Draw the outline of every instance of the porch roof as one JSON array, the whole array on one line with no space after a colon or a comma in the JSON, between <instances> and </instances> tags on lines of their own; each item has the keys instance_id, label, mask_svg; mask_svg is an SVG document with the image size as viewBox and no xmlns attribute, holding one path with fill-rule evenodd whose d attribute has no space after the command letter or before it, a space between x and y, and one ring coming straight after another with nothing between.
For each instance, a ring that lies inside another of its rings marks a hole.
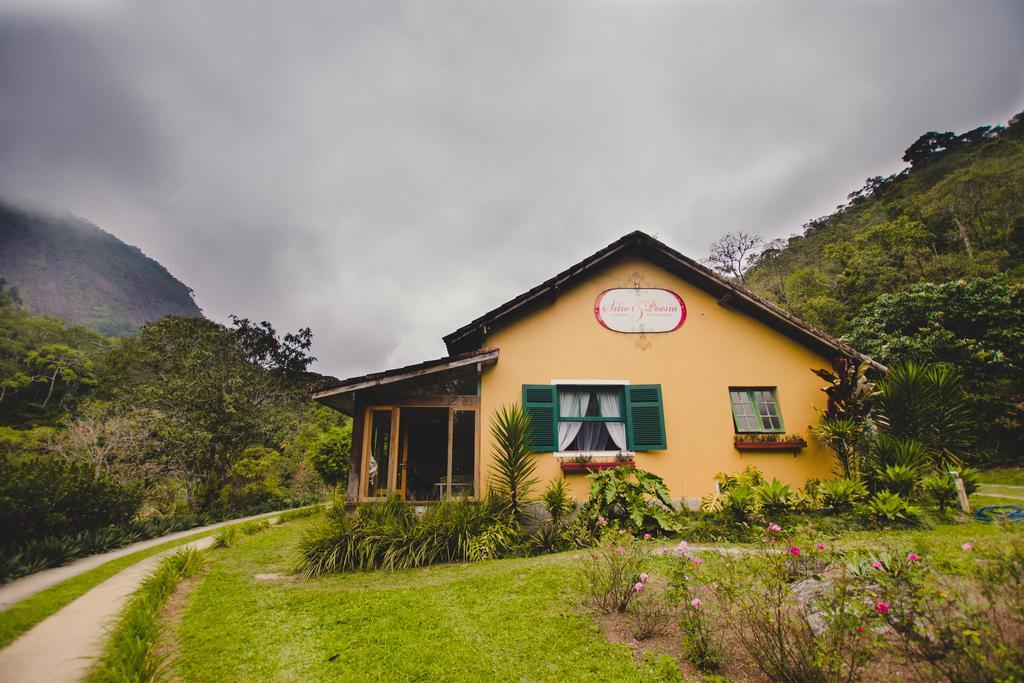
<instances>
[{"instance_id":1,"label":"porch roof","mask_svg":"<svg viewBox=\"0 0 1024 683\"><path fill-rule=\"evenodd\" d=\"M491 364L497 361L499 354L499 348L489 348L470 351L401 367L336 381L320 388L312 393L312 399L351 415L355 391L362 390L446 372L451 370L476 364Z\"/></svg>"}]
</instances>

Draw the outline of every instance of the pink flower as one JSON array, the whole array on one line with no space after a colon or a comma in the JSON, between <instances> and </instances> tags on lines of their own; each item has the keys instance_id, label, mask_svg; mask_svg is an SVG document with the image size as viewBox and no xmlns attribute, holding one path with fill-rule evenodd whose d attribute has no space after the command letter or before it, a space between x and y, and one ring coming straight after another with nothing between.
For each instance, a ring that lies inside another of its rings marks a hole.
<instances>
[{"instance_id":1,"label":"pink flower","mask_svg":"<svg viewBox=\"0 0 1024 683\"><path fill-rule=\"evenodd\" d=\"M640 592L644 590L644 584L640 582L637 582L634 586L635 593L636 592Z\"/></svg>"},{"instance_id":2,"label":"pink flower","mask_svg":"<svg viewBox=\"0 0 1024 683\"><path fill-rule=\"evenodd\" d=\"M815 547L819 551L824 551L825 549L825 544L821 542L818 542Z\"/></svg>"},{"instance_id":3,"label":"pink flower","mask_svg":"<svg viewBox=\"0 0 1024 683\"><path fill-rule=\"evenodd\" d=\"M776 523L772 523L767 527L768 531L775 532L779 532L783 529Z\"/></svg>"},{"instance_id":4,"label":"pink flower","mask_svg":"<svg viewBox=\"0 0 1024 683\"><path fill-rule=\"evenodd\" d=\"M694 565L699 566L703 564L703 560L699 557L694 557L693 556L692 561Z\"/></svg>"},{"instance_id":5,"label":"pink flower","mask_svg":"<svg viewBox=\"0 0 1024 683\"><path fill-rule=\"evenodd\" d=\"M698 598L694 598L690 603L692 607L698 609L701 607L702 603L700 599Z\"/></svg>"},{"instance_id":6,"label":"pink flower","mask_svg":"<svg viewBox=\"0 0 1024 683\"><path fill-rule=\"evenodd\" d=\"M619 546L615 548L615 552L620 554L625 552L625 551L624 547L620 546Z\"/></svg>"},{"instance_id":7,"label":"pink flower","mask_svg":"<svg viewBox=\"0 0 1024 683\"><path fill-rule=\"evenodd\" d=\"M645 583L649 580L649 575L646 573L641 573L639 576L640 582Z\"/></svg>"},{"instance_id":8,"label":"pink flower","mask_svg":"<svg viewBox=\"0 0 1024 683\"><path fill-rule=\"evenodd\" d=\"M918 555L914 552L910 552L907 556L907 560L910 562L916 562L920 559Z\"/></svg>"},{"instance_id":9,"label":"pink flower","mask_svg":"<svg viewBox=\"0 0 1024 683\"><path fill-rule=\"evenodd\" d=\"M970 543L964 543L962 546L962 550L965 552L969 552L972 551L973 547Z\"/></svg>"},{"instance_id":10,"label":"pink flower","mask_svg":"<svg viewBox=\"0 0 1024 683\"><path fill-rule=\"evenodd\" d=\"M646 533L643 535L643 539L646 540L650 540L652 537L650 533Z\"/></svg>"},{"instance_id":11,"label":"pink flower","mask_svg":"<svg viewBox=\"0 0 1024 683\"><path fill-rule=\"evenodd\" d=\"M669 549L665 547L662 547L658 549L658 555L660 556L664 556L668 553Z\"/></svg>"},{"instance_id":12,"label":"pink flower","mask_svg":"<svg viewBox=\"0 0 1024 683\"><path fill-rule=\"evenodd\" d=\"M881 569L883 566L881 562L876 560L871 563L871 567L875 569Z\"/></svg>"},{"instance_id":13,"label":"pink flower","mask_svg":"<svg viewBox=\"0 0 1024 683\"><path fill-rule=\"evenodd\" d=\"M597 520L598 524L602 525L606 524L606 521L604 516L598 516Z\"/></svg>"},{"instance_id":14,"label":"pink flower","mask_svg":"<svg viewBox=\"0 0 1024 683\"><path fill-rule=\"evenodd\" d=\"M887 614L890 608L888 603L883 601L876 602L875 609L877 613L883 614Z\"/></svg>"},{"instance_id":15,"label":"pink flower","mask_svg":"<svg viewBox=\"0 0 1024 683\"><path fill-rule=\"evenodd\" d=\"M789 548L789 552L792 556L796 557L800 555L800 550L798 547L794 546L790 546Z\"/></svg>"},{"instance_id":16,"label":"pink flower","mask_svg":"<svg viewBox=\"0 0 1024 683\"><path fill-rule=\"evenodd\" d=\"M676 555L680 557L684 555L688 552L688 544L686 541L682 541L676 546L675 551Z\"/></svg>"},{"instance_id":17,"label":"pink flower","mask_svg":"<svg viewBox=\"0 0 1024 683\"><path fill-rule=\"evenodd\" d=\"M857 629L858 634L863 634L865 631L864 627L862 626L858 626Z\"/></svg>"}]
</instances>

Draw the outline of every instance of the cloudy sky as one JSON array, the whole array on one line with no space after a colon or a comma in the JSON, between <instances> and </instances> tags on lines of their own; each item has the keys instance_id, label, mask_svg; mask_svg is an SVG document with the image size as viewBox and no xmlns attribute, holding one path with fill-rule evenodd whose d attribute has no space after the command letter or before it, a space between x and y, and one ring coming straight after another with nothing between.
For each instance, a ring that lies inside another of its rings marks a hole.
<instances>
[{"instance_id":1,"label":"cloudy sky","mask_svg":"<svg viewBox=\"0 0 1024 683\"><path fill-rule=\"evenodd\" d=\"M319 371L345 377L444 354L441 336L637 227L700 259L720 234L741 229L777 238L794 234L809 219L828 213L868 176L899 170L901 151L925 130L958 130L1004 121L1024 107L1024 2L961 2L721 2L619 0L611 2L388 0L314 2L69 0L65 3L0 0L0 195L70 209L147 252L193 288L207 316L223 321L229 313L270 320L281 329L312 326Z\"/></svg>"}]
</instances>

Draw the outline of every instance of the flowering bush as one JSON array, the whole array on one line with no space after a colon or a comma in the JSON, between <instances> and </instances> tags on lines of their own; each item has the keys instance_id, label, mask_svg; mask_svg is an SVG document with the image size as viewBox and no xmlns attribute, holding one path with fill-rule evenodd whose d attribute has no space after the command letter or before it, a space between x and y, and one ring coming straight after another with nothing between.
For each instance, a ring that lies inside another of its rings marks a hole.
<instances>
[{"instance_id":1,"label":"flowering bush","mask_svg":"<svg viewBox=\"0 0 1024 683\"><path fill-rule=\"evenodd\" d=\"M866 603L859 583L837 563L824 543L788 538L781 526L773 523L766 526L762 540L752 556L723 564L714 593L724 607L723 620L748 654L753 665L769 680L808 681L855 681L880 638L876 626L880 619L873 606ZM808 573L809 564L798 563L811 563L820 570L834 566L841 570L826 576ZM794 584L792 579L807 576Z\"/></svg>"},{"instance_id":2,"label":"flowering bush","mask_svg":"<svg viewBox=\"0 0 1024 683\"><path fill-rule=\"evenodd\" d=\"M676 549L676 555L682 560L676 566L672 582L673 591L680 602L681 608L679 625L681 630L683 648L687 658L701 672L711 672L718 669L724 657L724 649L719 638L713 632L713 618L697 593L696 587L709 582L703 560L689 552L688 545L683 541Z\"/></svg>"},{"instance_id":3,"label":"flowering bush","mask_svg":"<svg viewBox=\"0 0 1024 683\"><path fill-rule=\"evenodd\" d=\"M643 566L652 542L636 539L625 530L605 530L596 546L587 551L580 576L590 606L602 613L625 612L631 603L645 588L646 580L641 581Z\"/></svg>"},{"instance_id":4,"label":"flowering bush","mask_svg":"<svg viewBox=\"0 0 1024 683\"><path fill-rule=\"evenodd\" d=\"M671 609L663 593L650 585L648 573L640 573L638 582L634 584L634 590L637 594L628 608L630 633L638 640L644 640L662 632L667 624L671 613Z\"/></svg>"},{"instance_id":5,"label":"flowering bush","mask_svg":"<svg viewBox=\"0 0 1024 683\"><path fill-rule=\"evenodd\" d=\"M860 573L874 593L875 610L895 635L896 646L907 661L921 671L922 677L955 681L1024 680L1024 540L1017 539L999 552L980 554L971 581L949 577L939 572L926 557L912 551L905 554L881 555L860 569ZM973 546L966 542L962 547L963 552L973 552Z\"/></svg>"}]
</instances>

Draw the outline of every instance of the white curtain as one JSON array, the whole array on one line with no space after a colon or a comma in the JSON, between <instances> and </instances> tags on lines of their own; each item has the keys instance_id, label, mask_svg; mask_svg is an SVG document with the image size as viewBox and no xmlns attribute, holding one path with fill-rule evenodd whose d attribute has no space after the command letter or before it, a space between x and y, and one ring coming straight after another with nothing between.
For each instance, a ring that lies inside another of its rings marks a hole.
<instances>
[{"instance_id":1,"label":"white curtain","mask_svg":"<svg viewBox=\"0 0 1024 683\"><path fill-rule=\"evenodd\" d=\"M620 409L620 394L615 391L599 391L597 394L600 410L600 415L604 417L622 417ZM606 429L609 436L619 450L626 450L626 431L624 422L604 422L603 424Z\"/></svg>"},{"instance_id":2,"label":"white curtain","mask_svg":"<svg viewBox=\"0 0 1024 683\"><path fill-rule=\"evenodd\" d=\"M590 401L590 392L566 392L559 392L560 408L560 418L582 417ZM580 431L582 423L560 421L559 426L559 451L565 451Z\"/></svg>"}]
</instances>

